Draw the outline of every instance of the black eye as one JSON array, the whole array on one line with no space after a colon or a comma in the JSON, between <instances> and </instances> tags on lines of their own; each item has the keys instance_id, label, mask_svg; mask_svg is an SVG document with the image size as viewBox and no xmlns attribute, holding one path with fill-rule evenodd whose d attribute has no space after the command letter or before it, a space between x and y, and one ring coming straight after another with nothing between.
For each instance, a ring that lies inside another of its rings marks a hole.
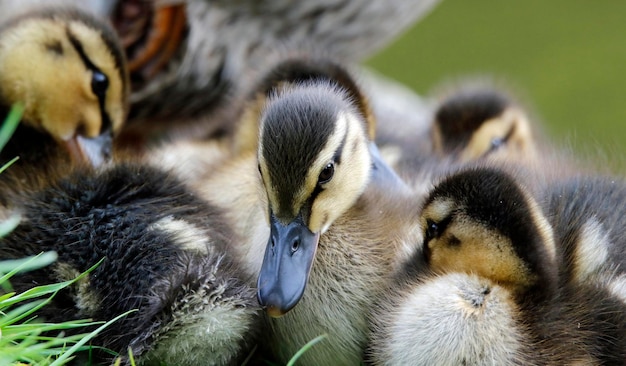
<instances>
[{"instance_id":1,"label":"black eye","mask_svg":"<svg viewBox=\"0 0 626 366\"><path fill-rule=\"evenodd\" d=\"M330 181L332 178L334 174L334 162L333 164L332 162L327 165L326 166L319 175L318 180L318 184L324 184Z\"/></svg>"},{"instance_id":2,"label":"black eye","mask_svg":"<svg viewBox=\"0 0 626 366\"><path fill-rule=\"evenodd\" d=\"M427 220L427 224L425 236L425 241L427 242L434 238L438 237L440 233L439 232L440 229L438 224L431 220Z\"/></svg>"},{"instance_id":3,"label":"black eye","mask_svg":"<svg viewBox=\"0 0 626 366\"><path fill-rule=\"evenodd\" d=\"M101 72L96 70L97 71L93 71L91 85L92 90L94 94L100 98L103 98L105 95L109 85L109 82L107 76Z\"/></svg>"},{"instance_id":4,"label":"black eye","mask_svg":"<svg viewBox=\"0 0 626 366\"><path fill-rule=\"evenodd\" d=\"M437 222L430 219L427 219L426 227L425 232L425 241L427 242L432 239L441 237L448 228L448 225L453 221L453 216L451 215Z\"/></svg>"}]
</instances>

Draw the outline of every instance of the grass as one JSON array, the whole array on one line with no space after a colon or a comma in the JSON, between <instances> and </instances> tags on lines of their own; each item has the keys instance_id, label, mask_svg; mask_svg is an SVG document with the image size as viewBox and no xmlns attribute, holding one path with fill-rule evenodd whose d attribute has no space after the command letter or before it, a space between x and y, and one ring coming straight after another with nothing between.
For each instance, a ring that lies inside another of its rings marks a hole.
<instances>
[{"instance_id":1,"label":"grass","mask_svg":"<svg viewBox=\"0 0 626 366\"><path fill-rule=\"evenodd\" d=\"M10 291L0 296L0 360L0 364L5 365L17 364L22 361L32 365L43 365L55 366L62 365L68 362L76 352L87 350L91 346L84 346L115 319L110 322L94 322L87 320L80 320L57 323L39 322L35 314L38 310L47 305L58 292L84 277L96 267L99 263L72 280L53 284L37 286L21 293ZM0 284L5 290L11 287L9 281L12 276L24 271L37 269L53 263L58 257L52 251L35 256L18 260L4 261L0 262ZM100 325L95 331L76 335L64 335L65 331L92 326ZM57 336L49 336L50 333L57 333Z\"/></svg>"},{"instance_id":2,"label":"grass","mask_svg":"<svg viewBox=\"0 0 626 366\"><path fill-rule=\"evenodd\" d=\"M0 151L2 150L13 134L19 123L24 108L20 103L13 105L11 109L0 130ZM0 169L0 174L4 171L11 165L20 158L16 157L10 161L4 164ZM3 231L1 227L0 229L0 236Z\"/></svg>"},{"instance_id":3,"label":"grass","mask_svg":"<svg viewBox=\"0 0 626 366\"><path fill-rule=\"evenodd\" d=\"M83 278L100 264L102 260L92 267L72 280L53 284L37 286L20 293L14 292L9 280L17 274L38 269L52 264L58 258L55 252L46 252L36 256L15 260L0 261L0 328L0 365L20 365L24 363L35 366L56 366L63 365L72 360L78 352L93 349L88 343L110 324L128 314L127 312L107 322L95 322L88 320L77 320L58 323L40 322L35 313L48 304L57 293ZM18 104L12 107L0 130L0 151L6 145L19 123L23 110L22 105ZM20 220L19 215L14 215L0 222L0 238L10 234L19 224ZM64 335L67 331L100 325L94 331L73 335ZM18 156L0 167L0 173L9 168L18 158ZM58 334L53 337L48 334Z\"/></svg>"},{"instance_id":4,"label":"grass","mask_svg":"<svg viewBox=\"0 0 626 366\"><path fill-rule=\"evenodd\" d=\"M287 366L294 366L297 361L302 355L313 347L313 346L328 336L324 334L319 336L308 342L293 356L287 364Z\"/></svg>"}]
</instances>

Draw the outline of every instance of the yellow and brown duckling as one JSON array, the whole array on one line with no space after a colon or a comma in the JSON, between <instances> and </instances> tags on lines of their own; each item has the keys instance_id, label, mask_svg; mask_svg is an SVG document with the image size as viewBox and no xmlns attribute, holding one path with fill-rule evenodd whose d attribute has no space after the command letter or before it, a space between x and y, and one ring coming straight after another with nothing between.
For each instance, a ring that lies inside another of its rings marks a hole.
<instances>
[{"instance_id":1,"label":"yellow and brown duckling","mask_svg":"<svg viewBox=\"0 0 626 366\"><path fill-rule=\"evenodd\" d=\"M127 72L123 53L115 33L106 23L78 10L66 8L48 8L15 17L0 25L0 116L4 117L13 103L21 103L24 107L21 125L1 155L4 162L18 155L24 163L46 165L48 157L56 152L59 145L64 146L72 159L95 166L99 165L111 158L113 136L119 132L125 119L128 93Z\"/></svg>"},{"instance_id":2,"label":"yellow and brown duckling","mask_svg":"<svg viewBox=\"0 0 626 366\"><path fill-rule=\"evenodd\" d=\"M310 340L325 333L329 336L298 360L303 364L359 364L367 338L367 314L372 297L384 289L386 276L391 270L401 249L419 235L415 206L411 204L412 192L381 159L372 140L373 125L367 105L351 75L335 63L292 60L276 66L260 84L257 102L248 115L258 127L258 149L244 153L208 174L201 190L203 197L227 212L227 216L246 243L235 248L238 257L243 258L250 273L258 276L258 298L268 315L269 332L263 340L271 358L284 363ZM226 185L232 188L227 193L219 190Z\"/></svg>"},{"instance_id":3,"label":"yellow and brown duckling","mask_svg":"<svg viewBox=\"0 0 626 366\"><path fill-rule=\"evenodd\" d=\"M358 88L346 72L341 77L318 75L303 80L299 77L278 85L270 91L260 117L258 165L268 202L266 213L269 217L270 232L258 281L258 298L270 317L270 347L279 360L286 360L308 341L321 334L328 334L328 338L302 357L303 364L356 364L361 359L367 330L368 303L373 295L383 290L387 273L391 270L396 255L412 232L410 191L382 160L372 140L373 126L367 106Z\"/></svg>"},{"instance_id":4,"label":"yellow and brown duckling","mask_svg":"<svg viewBox=\"0 0 626 366\"><path fill-rule=\"evenodd\" d=\"M511 175L497 169L477 168L451 175L436 186L424 205L421 221L424 233L424 246L398 276L397 283L390 296L374 311L372 341L370 352L374 364L513 364L520 365L571 364L621 364L626 356L626 305L619 299L600 285L572 283L561 279L562 252L559 241L555 243L550 223L528 190Z\"/></svg>"},{"instance_id":5,"label":"yellow and brown duckling","mask_svg":"<svg viewBox=\"0 0 626 366\"><path fill-rule=\"evenodd\" d=\"M127 84L124 60L113 32L98 20L77 11L63 8L31 13L3 25L0 35L0 75L3 103L22 102L25 106L23 122L2 158L20 155L24 164L11 167L0 176L0 206L2 211L21 215L21 223L12 233L0 241L0 258L18 258L50 250L57 251L60 260L49 268L15 277L14 288L24 290L35 285L70 279L105 257L104 262L83 282L56 297L39 315L49 321L63 321L81 318L108 320L128 310L138 309L108 328L94 341L125 356L129 346L141 364L211 364L228 365L240 362L248 355L260 330L260 308L254 291L230 251L234 238L220 211L188 191L186 187L164 170L130 162L107 165L102 163L110 159L112 138L119 130L125 116ZM68 155L61 147L68 146L69 154L77 164L66 164ZM108 355L98 354L94 357L105 360Z\"/></svg>"},{"instance_id":6,"label":"yellow and brown duckling","mask_svg":"<svg viewBox=\"0 0 626 366\"><path fill-rule=\"evenodd\" d=\"M510 94L503 89L490 84L486 82L468 81L457 86L451 91L446 93L435 112L431 134L434 152L441 156L452 156L456 161L465 162L486 158L512 160L518 161L525 160L531 160L537 157L537 145L536 126L532 125L525 110L516 102Z\"/></svg>"},{"instance_id":7,"label":"yellow and brown duckling","mask_svg":"<svg viewBox=\"0 0 626 366\"><path fill-rule=\"evenodd\" d=\"M82 281L56 295L53 300L39 311L38 316L48 321L63 321L88 318L107 321L129 310L137 309L106 328L92 343L116 351L125 361L130 346L136 361L144 365L227 365L238 364L249 355L261 330L261 312L254 290L231 252L234 238L220 210L200 199L170 174L146 166L124 163L94 171L86 168L77 169L63 178L48 183L47 188L27 192L14 185L3 187L3 211L20 213L21 222L13 232L0 240L0 257L4 259L24 257L46 251L56 251L59 259L49 267L13 277L12 284L16 291L23 291L33 286L72 279L104 258L103 262ZM105 361L110 355L93 351L93 360Z\"/></svg>"},{"instance_id":8,"label":"yellow and brown duckling","mask_svg":"<svg viewBox=\"0 0 626 366\"><path fill-rule=\"evenodd\" d=\"M539 148L547 151L542 155L544 159L552 155L557 155L555 151L546 149L536 125L531 124L526 111L505 89L486 80L474 81L468 80L448 87L439 99L433 109L431 125L426 131L402 132L393 135L381 128L384 134L379 142L383 156L398 173L404 179L417 191L427 194L433 182L447 170L452 171L465 164L478 161L491 164L505 164L514 163L540 169Z\"/></svg>"}]
</instances>

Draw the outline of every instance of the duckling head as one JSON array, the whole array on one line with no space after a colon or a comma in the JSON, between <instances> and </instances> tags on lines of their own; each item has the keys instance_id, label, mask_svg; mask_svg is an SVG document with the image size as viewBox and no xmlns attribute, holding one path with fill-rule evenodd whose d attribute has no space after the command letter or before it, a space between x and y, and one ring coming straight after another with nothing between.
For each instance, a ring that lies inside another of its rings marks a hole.
<instances>
[{"instance_id":1,"label":"duckling head","mask_svg":"<svg viewBox=\"0 0 626 366\"><path fill-rule=\"evenodd\" d=\"M508 160L515 159L528 159L535 151L534 141L530 123L524 111L513 102L511 98L502 91L489 87L481 85L468 84L463 86L451 95L444 99L436 111L434 123L432 129L433 144L436 152L444 156L454 156L461 162L469 161L485 157Z\"/></svg>"},{"instance_id":2,"label":"duckling head","mask_svg":"<svg viewBox=\"0 0 626 366\"><path fill-rule=\"evenodd\" d=\"M268 199L268 214L271 231L258 281L258 299L271 316L281 316L292 308L302 297L315 256L320 237L327 231L334 221L351 207L364 190L369 180L372 163L368 118L362 103L355 102L355 96L360 95L344 83L325 78L297 79L280 84L268 93L267 101L260 117L260 132L258 154L258 166Z\"/></svg>"},{"instance_id":3,"label":"duckling head","mask_svg":"<svg viewBox=\"0 0 626 366\"><path fill-rule=\"evenodd\" d=\"M531 195L509 175L500 170L485 168L477 168L460 172L445 179L436 186L426 201L421 218L421 224L424 230L424 254L427 262L434 271L443 273L456 272L475 274L493 281L518 294L526 293L527 289L552 285L556 276L556 250L551 227Z\"/></svg>"},{"instance_id":4,"label":"duckling head","mask_svg":"<svg viewBox=\"0 0 626 366\"><path fill-rule=\"evenodd\" d=\"M107 160L111 155L112 137L121 127L126 114L127 84L127 74L124 57L114 32L104 23L86 14L73 10L45 10L15 18L0 28L0 104L6 107L16 103L22 103L24 107L22 125L49 136L67 148L73 159L97 165Z\"/></svg>"}]
</instances>

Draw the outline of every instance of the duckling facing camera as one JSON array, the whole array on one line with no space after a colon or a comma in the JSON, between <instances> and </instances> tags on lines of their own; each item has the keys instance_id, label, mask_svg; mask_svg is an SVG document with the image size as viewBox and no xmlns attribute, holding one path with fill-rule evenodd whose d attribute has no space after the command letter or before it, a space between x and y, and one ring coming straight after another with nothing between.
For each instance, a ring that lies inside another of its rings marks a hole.
<instances>
[{"instance_id":1,"label":"duckling facing camera","mask_svg":"<svg viewBox=\"0 0 626 366\"><path fill-rule=\"evenodd\" d=\"M277 65L260 82L243 124L258 126L257 149L241 149L242 153L208 175L201 188L202 196L225 211L232 225L246 242L234 249L251 275L258 276L258 299L267 312L268 334L262 339L268 358L285 363L306 343L324 333L328 336L300 358L299 363L312 365L327 364L359 364L367 339L367 316L372 298L385 289L385 279L405 247L419 236L413 193L382 160L372 140L373 122L365 99L350 74L333 61L291 59ZM216 194L226 183L234 188L228 192Z\"/></svg>"},{"instance_id":2,"label":"duckling facing camera","mask_svg":"<svg viewBox=\"0 0 626 366\"><path fill-rule=\"evenodd\" d=\"M129 346L141 365L231 365L242 361L250 352L261 329L260 309L255 294L229 250L233 243L233 235L221 217L221 212L187 190L181 183L164 172L130 163L122 164L95 172L89 169L78 169L39 192L11 191L14 185L2 187L6 199L3 210L17 212L23 217L18 227L9 235L0 240L0 258L18 258L46 251L57 251L59 260L50 267L16 276L12 280L13 287L19 292L36 285L71 279L103 259L102 263L83 280L68 290L60 293L38 313L46 321L64 321L75 319L109 320L129 310L137 309L108 327L93 342L117 352L124 358ZM102 361L111 356L93 352Z\"/></svg>"},{"instance_id":3,"label":"duckling facing camera","mask_svg":"<svg viewBox=\"0 0 626 366\"><path fill-rule=\"evenodd\" d=\"M434 365L471 364L480 365L503 364L526 365L595 364L621 364L626 358L626 304L600 284L574 282L562 277L563 255L560 241L555 242L552 227L533 197L514 177L501 170L485 168L474 168L451 175L436 186L425 203L422 213L423 247L398 275L393 294L374 311L370 355L373 364L423 364Z\"/></svg>"},{"instance_id":4,"label":"duckling facing camera","mask_svg":"<svg viewBox=\"0 0 626 366\"><path fill-rule=\"evenodd\" d=\"M358 89L339 78L316 77L306 81L290 80L272 90L261 115L258 157L260 174L267 194L270 232L258 282L258 298L270 317L271 341L274 352L283 361L314 336L327 333L328 340L315 347L315 351L304 355L303 364L357 364L361 358L367 331L367 314L372 297L384 290L385 279L399 250L415 233L411 218L413 210L407 203L412 197L408 189L379 156L374 144L370 115Z\"/></svg>"},{"instance_id":5,"label":"duckling facing camera","mask_svg":"<svg viewBox=\"0 0 626 366\"><path fill-rule=\"evenodd\" d=\"M22 123L0 156L4 162L18 156L24 164L47 166L51 155L68 157L97 167L111 158L113 136L120 130L126 115L128 91L128 79L123 52L114 32L107 24L85 13L70 8L49 8L15 17L0 25L0 120L5 116L12 104L21 103L24 107ZM65 148L67 154L57 154L59 145Z\"/></svg>"}]
</instances>

